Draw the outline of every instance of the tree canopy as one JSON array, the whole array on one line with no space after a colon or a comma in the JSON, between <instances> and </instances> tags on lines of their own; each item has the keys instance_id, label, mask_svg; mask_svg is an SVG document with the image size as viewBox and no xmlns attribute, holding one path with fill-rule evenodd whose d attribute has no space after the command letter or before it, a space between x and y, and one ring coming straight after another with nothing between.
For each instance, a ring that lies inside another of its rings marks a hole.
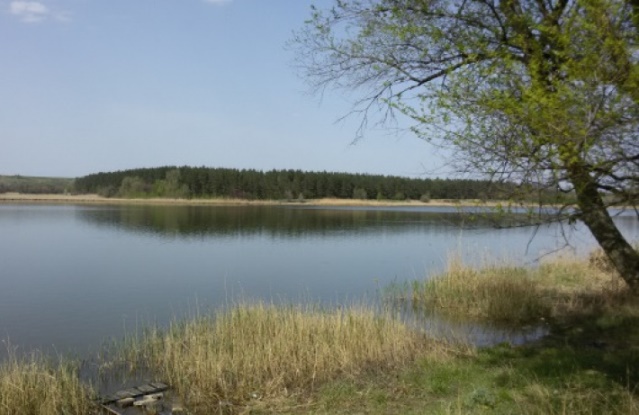
<instances>
[{"instance_id":1,"label":"tree canopy","mask_svg":"<svg viewBox=\"0 0 639 415\"><path fill-rule=\"evenodd\" d=\"M337 0L330 10L312 9L311 17L293 39L303 75L317 88L354 89L360 96L354 107L365 119L371 109L381 109L386 117L398 112L414 120L413 130L419 137L452 147L460 169L487 176L492 180L518 183L525 189L553 189L576 194L576 204L559 210L558 218L568 216L585 223L629 286L639 292L639 256L617 229L607 209L612 204L636 207L639 194L639 0Z\"/></svg>"},{"instance_id":2,"label":"tree canopy","mask_svg":"<svg viewBox=\"0 0 639 415\"><path fill-rule=\"evenodd\" d=\"M81 193L97 193L104 196L189 198L222 197L263 200L268 199L306 199L327 198L403 200L407 199L427 201L431 198L438 199L501 199L511 192L512 184L495 185L486 180L452 179L425 179L390 176L328 172L315 172L296 170L277 170L265 171L221 168L164 166L153 168L144 168L92 174L75 179L75 191ZM557 194L549 191L545 197L555 201Z\"/></svg>"}]
</instances>

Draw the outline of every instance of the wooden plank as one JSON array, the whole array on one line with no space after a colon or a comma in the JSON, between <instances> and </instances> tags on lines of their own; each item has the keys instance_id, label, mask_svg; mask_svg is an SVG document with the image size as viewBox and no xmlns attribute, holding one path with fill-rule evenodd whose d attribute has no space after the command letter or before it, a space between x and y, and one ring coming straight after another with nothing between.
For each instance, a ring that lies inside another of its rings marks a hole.
<instances>
[{"instance_id":1,"label":"wooden plank","mask_svg":"<svg viewBox=\"0 0 639 415\"><path fill-rule=\"evenodd\" d=\"M135 398L131 397L127 397L129 398L124 398L119 400L115 403L119 408L123 408L128 407L133 405L135 401Z\"/></svg>"},{"instance_id":2,"label":"wooden plank","mask_svg":"<svg viewBox=\"0 0 639 415\"><path fill-rule=\"evenodd\" d=\"M135 398L140 396L144 394L144 393L135 388L130 388L124 391L124 392L129 394L130 396Z\"/></svg>"},{"instance_id":3,"label":"wooden plank","mask_svg":"<svg viewBox=\"0 0 639 415\"><path fill-rule=\"evenodd\" d=\"M134 397L134 394L131 394L130 391L126 390L120 390L122 391L118 391L113 395L118 399L116 400L132 397Z\"/></svg>"},{"instance_id":4,"label":"wooden plank","mask_svg":"<svg viewBox=\"0 0 639 415\"><path fill-rule=\"evenodd\" d=\"M145 384L147 385L142 385L135 388L146 394L153 393L159 390L155 387L150 384Z\"/></svg>"},{"instance_id":5,"label":"wooden plank","mask_svg":"<svg viewBox=\"0 0 639 415\"><path fill-rule=\"evenodd\" d=\"M159 391L164 391L168 389L169 388L168 385L165 384L161 382L153 382L149 384L154 387Z\"/></svg>"},{"instance_id":6,"label":"wooden plank","mask_svg":"<svg viewBox=\"0 0 639 415\"><path fill-rule=\"evenodd\" d=\"M106 405L110 403L112 403L118 400L118 399L116 396L112 395L108 395L104 397L100 400L100 402L101 404Z\"/></svg>"},{"instance_id":7,"label":"wooden plank","mask_svg":"<svg viewBox=\"0 0 639 415\"><path fill-rule=\"evenodd\" d=\"M138 398L146 395L163 392L170 388L167 384L160 382L151 382L137 387L120 390L110 395L105 396L99 400L99 403L103 405L109 405L128 398Z\"/></svg>"},{"instance_id":8,"label":"wooden plank","mask_svg":"<svg viewBox=\"0 0 639 415\"><path fill-rule=\"evenodd\" d=\"M157 393L153 394L145 395L143 397L133 403L134 406L146 406L155 404L163 398L163 394L161 393Z\"/></svg>"}]
</instances>

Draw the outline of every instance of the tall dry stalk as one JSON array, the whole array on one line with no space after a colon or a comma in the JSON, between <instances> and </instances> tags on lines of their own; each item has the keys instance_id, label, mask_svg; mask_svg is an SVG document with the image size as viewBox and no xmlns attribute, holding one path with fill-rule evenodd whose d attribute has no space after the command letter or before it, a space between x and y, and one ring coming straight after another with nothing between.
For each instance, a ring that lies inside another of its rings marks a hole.
<instances>
[{"instance_id":1,"label":"tall dry stalk","mask_svg":"<svg viewBox=\"0 0 639 415\"><path fill-rule=\"evenodd\" d=\"M0 366L0 415L84 415L96 412L91 400L92 391L80 382L75 365L70 362L51 363L39 354L34 354L29 357L19 358L11 353L8 360Z\"/></svg>"},{"instance_id":2,"label":"tall dry stalk","mask_svg":"<svg viewBox=\"0 0 639 415\"><path fill-rule=\"evenodd\" d=\"M166 332L152 330L140 341L138 358L144 366L151 368L175 387L189 406L205 413L221 402L241 403L251 399L282 396L301 390L313 390L316 384L336 376L356 376L364 371L389 369L413 360L420 354L442 352L437 344L393 318L377 315L374 311L363 308L351 308L344 310L324 311L295 306L285 307L258 304L238 306L228 311L182 323L173 324Z\"/></svg>"}]
</instances>

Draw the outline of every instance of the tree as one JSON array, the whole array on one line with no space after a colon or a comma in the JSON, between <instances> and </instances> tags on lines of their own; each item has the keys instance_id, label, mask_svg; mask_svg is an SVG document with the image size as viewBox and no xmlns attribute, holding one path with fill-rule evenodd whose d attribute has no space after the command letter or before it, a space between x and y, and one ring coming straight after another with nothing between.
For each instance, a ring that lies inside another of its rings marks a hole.
<instances>
[{"instance_id":1,"label":"tree","mask_svg":"<svg viewBox=\"0 0 639 415\"><path fill-rule=\"evenodd\" d=\"M358 187L356 187L353 191L352 199L359 199L364 200L368 199L368 195L365 189Z\"/></svg>"},{"instance_id":2,"label":"tree","mask_svg":"<svg viewBox=\"0 0 639 415\"><path fill-rule=\"evenodd\" d=\"M338 0L330 11L313 8L311 18L293 40L303 75L317 88L353 89L361 95L353 110L362 116L363 127L371 110L382 110L383 120L400 113L414 121L413 131L422 138L452 147L462 169L489 176L494 181L516 183L524 192L567 193L575 196L576 204L560 208L555 219L580 220L587 226L627 284L639 294L639 255L617 229L607 208L616 203L636 207L639 196L639 0Z\"/></svg>"},{"instance_id":3,"label":"tree","mask_svg":"<svg viewBox=\"0 0 639 415\"><path fill-rule=\"evenodd\" d=\"M155 180L154 185L154 193L160 197L167 197L179 199L180 198L187 198L189 195L189 189L186 184L182 184L181 173L180 169L171 169L166 172L164 180ZM185 171L189 172L191 169L186 168ZM197 179L196 174L192 178Z\"/></svg>"},{"instance_id":4,"label":"tree","mask_svg":"<svg viewBox=\"0 0 639 415\"><path fill-rule=\"evenodd\" d=\"M148 187L144 180L137 176L126 176L122 181L118 191L118 195L122 197L128 197L132 198L139 197L143 196L147 191Z\"/></svg>"}]
</instances>

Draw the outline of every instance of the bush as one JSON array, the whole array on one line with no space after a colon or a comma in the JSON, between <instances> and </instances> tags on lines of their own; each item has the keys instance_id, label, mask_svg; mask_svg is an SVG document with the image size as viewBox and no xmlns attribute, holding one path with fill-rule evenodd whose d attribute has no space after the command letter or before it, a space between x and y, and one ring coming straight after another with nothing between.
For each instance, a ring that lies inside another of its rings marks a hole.
<instances>
[{"instance_id":1,"label":"bush","mask_svg":"<svg viewBox=\"0 0 639 415\"><path fill-rule=\"evenodd\" d=\"M429 203L431 199L430 193L427 192L427 193L422 194L420 198L420 202L425 203Z\"/></svg>"},{"instance_id":2,"label":"bush","mask_svg":"<svg viewBox=\"0 0 639 415\"><path fill-rule=\"evenodd\" d=\"M366 190L362 188L355 188L353 192L353 194L352 198L355 199L359 199L364 200L368 199L368 196Z\"/></svg>"},{"instance_id":3,"label":"bush","mask_svg":"<svg viewBox=\"0 0 639 415\"><path fill-rule=\"evenodd\" d=\"M398 201L402 201L406 199L406 197L404 193L402 192L398 192L394 195L393 199Z\"/></svg>"},{"instance_id":4,"label":"bush","mask_svg":"<svg viewBox=\"0 0 639 415\"><path fill-rule=\"evenodd\" d=\"M118 194L118 190L115 186L109 185L98 188L97 193L100 196L108 198L114 197Z\"/></svg>"}]
</instances>

